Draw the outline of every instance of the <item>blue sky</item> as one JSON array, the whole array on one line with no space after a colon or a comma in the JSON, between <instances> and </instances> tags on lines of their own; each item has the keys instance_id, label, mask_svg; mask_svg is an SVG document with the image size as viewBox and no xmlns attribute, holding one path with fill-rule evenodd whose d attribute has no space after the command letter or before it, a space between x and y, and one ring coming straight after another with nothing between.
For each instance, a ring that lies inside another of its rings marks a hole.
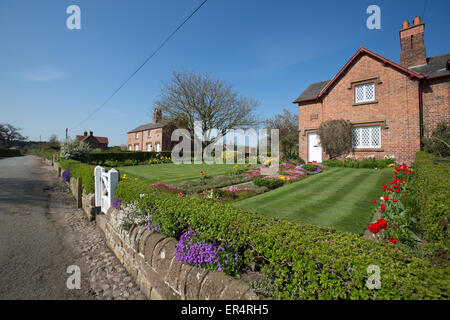
<instances>
[{"instance_id":1,"label":"blue sky","mask_svg":"<svg viewBox=\"0 0 450 320\"><path fill-rule=\"evenodd\" d=\"M286 108L297 113L297 107L291 103L310 83L332 78L361 45L399 63L400 52L399 31L403 21L422 14L425 0L407 1L315 1L209 0L197 13L166 45L114 98L89 120L78 127L74 127L112 93L202 1L200 0L72 0L36 1L2 0L0 4L0 123L10 123L23 129L23 133L32 140L47 139L54 133L62 139L68 126L70 136L91 130L97 135L110 137L110 146L126 143L126 132L151 120L148 114L159 94L164 82L169 80L173 70L185 69L208 73L233 85L236 91L259 101L258 112L262 118L270 117ZM425 42L428 56L450 52L448 13L450 9L450 0L429 0L425 13ZM371 3L381 7L381 30L366 29L366 9ZM81 30L69 30L66 26L66 8L74 3L81 8Z\"/></svg>"}]
</instances>

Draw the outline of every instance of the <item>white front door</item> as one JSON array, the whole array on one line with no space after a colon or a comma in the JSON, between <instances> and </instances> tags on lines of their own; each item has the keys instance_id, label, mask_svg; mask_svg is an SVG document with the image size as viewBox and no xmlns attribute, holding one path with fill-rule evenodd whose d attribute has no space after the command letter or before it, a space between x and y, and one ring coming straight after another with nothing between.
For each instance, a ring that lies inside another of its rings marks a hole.
<instances>
[{"instance_id":1,"label":"white front door","mask_svg":"<svg viewBox=\"0 0 450 320\"><path fill-rule=\"evenodd\" d=\"M322 161L322 150L320 145L320 141L319 137L317 133L308 133L308 162L312 162L315 161L319 163Z\"/></svg>"}]
</instances>

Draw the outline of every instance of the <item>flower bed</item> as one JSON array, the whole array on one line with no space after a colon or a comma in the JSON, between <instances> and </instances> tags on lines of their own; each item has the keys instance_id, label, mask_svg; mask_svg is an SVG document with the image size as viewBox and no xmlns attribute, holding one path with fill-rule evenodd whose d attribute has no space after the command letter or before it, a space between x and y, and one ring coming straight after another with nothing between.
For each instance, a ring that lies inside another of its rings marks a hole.
<instances>
[{"instance_id":1,"label":"flower bed","mask_svg":"<svg viewBox=\"0 0 450 320\"><path fill-rule=\"evenodd\" d=\"M192 230L197 234L194 243L201 242L234 249L242 259L242 267L252 267L256 270L260 270L266 278L265 286L273 297L280 299L448 299L449 295L448 277L443 270L432 267L427 261L411 256L400 247L394 248L348 233L341 232L331 229L271 219L260 214L239 209L227 204L199 199L195 197L181 197L176 195L159 193L143 182L126 180L119 183L116 193L116 198L123 200L124 204L135 202L143 215L152 211L152 225L160 225L160 232L164 235L180 239L185 232ZM378 265L381 270L381 289L371 290L365 285L369 275L366 268L371 265Z\"/></svg>"}]
</instances>

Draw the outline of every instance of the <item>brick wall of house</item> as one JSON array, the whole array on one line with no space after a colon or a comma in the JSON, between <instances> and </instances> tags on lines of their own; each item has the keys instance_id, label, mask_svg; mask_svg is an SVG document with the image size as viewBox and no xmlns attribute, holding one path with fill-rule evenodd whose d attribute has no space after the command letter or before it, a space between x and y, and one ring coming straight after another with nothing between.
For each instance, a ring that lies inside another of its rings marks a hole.
<instances>
[{"instance_id":1,"label":"brick wall of house","mask_svg":"<svg viewBox=\"0 0 450 320\"><path fill-rule=\"evenodd\" d=\"M413 163L415 153L420 150L420 131L419 116L418 81L412 80L406 75L368 55L364 54L355 60L353 64L341 78L333 86L320 103L299 104L299 151L302 158L307 159L307 137L305 130L318 128L321 122L334 119L345 119L356 123L371 121L375 125L381 124L381 148L376 150L355 151L354 156L359 159L369 156L381 158L385 155L394 155L399 162ZM375 83L375 95L376 103L371 103L355 105L354 101L354 86L352 82L364 80L376 76ZM323 160L328 158L323 152Z\"/></svg>"},{"instance_id":2,"label":"brick wall of house","mask_svg":"<svg viewBox=\"0 0 450 320\"><path fill-rule=\"evenodd\" d=\"M131 144L132 151L135 151L135 145L138 144L139 146L139 151L147 151L147 144L151 143L152 147L152 151L156 151L156 144L159 143L161 147L160 151L163 151L162 146L162 128L156 128L158 129L147 130L136 132L128 133L128 149ZM151 135L149 137L148 132L151 131ZM136 133L138 133L138 137L136 139Z\"/></svg>"},{"instance_id":3,"label":"brick wall of house","mask_svg":"<svg viewBox=\"0 0 450 320\"><path fill-rule=\"evenodd\" d=\"M450 77L426 81L422 86L423 121L424 129L424 135L429 136L436 127L439 122L444 121L450 124Z\"/></svg>"}]
</instances>

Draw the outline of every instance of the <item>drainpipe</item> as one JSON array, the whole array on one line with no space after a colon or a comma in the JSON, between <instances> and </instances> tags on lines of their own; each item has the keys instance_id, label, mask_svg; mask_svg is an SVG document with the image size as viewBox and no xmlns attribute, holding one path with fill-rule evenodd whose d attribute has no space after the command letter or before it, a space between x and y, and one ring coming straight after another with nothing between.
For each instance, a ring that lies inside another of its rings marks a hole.
<instances>
[{"instance_id":1,"label":"drainpipe","mask_svg":"<svg viewBox=\"0 0 450 320\"><path fill-rule=\"evenodd\" d=\"M423 108L422 91L422 87L421 87L424 82L425 81L420 80L418 83L418 87L419 103L419 112L420 130L420 138L422 138L424 134L423 125Z\"/></svg>"}]
</instances>

